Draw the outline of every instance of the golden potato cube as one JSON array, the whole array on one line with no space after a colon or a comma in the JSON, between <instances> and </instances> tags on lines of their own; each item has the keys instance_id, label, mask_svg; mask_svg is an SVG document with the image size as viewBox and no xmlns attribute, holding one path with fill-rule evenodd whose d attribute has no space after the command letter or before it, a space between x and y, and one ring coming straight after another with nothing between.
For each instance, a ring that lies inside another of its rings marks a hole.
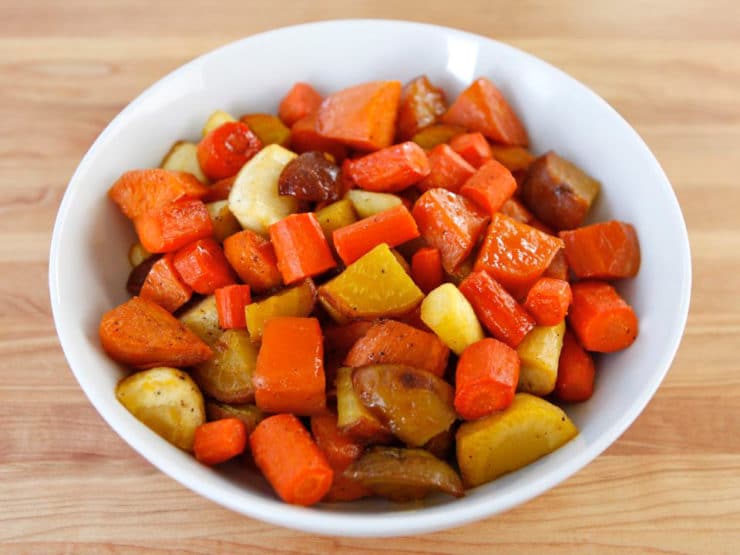
<instances>
[{"instance_id":1,"label":"golden potato cube","mask_svg":"<svg viewBox=\"0 0 740 555\"><path fill-rule=\"evenodd\" d=\"M252 343L261 341L266 322L272 318L281 316L302 317L308 316L314 309L316 297L316 289L311 279L307 279L296 286L283 290L278 293L260 301L249 304L245 308L247 327Z\"/></svg>"},{"instance_id":2,"label":"golden potato cube","mask_svg":"<svg viewBox=\"0 0 740 555\"><path fill-rule=\"evenodd\" d=\"M423 301L421 307L421 319L449 348L459 355L465 348L479 340L483 339L484 333L471 305L455 285L446 282L430 292Z\"/></svg>"},{"instance_id":3,"label":"golden potato cube","mask_svg":"<svg viewBox=\"0 0 740 555\"><path fill-rule=\"evenodd\" d=\"M565 330L565 321L553 326L535 326L516 348L521 361L521 366L518 386L518 390L540 396L546 396L554 390L557 379L557 375L560 353L562 347Z\"/></svg>"}]
</instances>

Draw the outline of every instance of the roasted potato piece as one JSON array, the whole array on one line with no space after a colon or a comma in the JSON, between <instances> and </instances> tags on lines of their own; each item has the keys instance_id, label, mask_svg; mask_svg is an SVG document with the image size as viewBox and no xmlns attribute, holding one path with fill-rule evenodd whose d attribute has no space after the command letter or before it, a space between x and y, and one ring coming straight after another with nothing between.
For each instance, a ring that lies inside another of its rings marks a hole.
<instances>
[{"instance_id":1,"label":"roasted potato piece","mask_svg":"<svg viewBox=\"0 0 740 555\"><path fill-rule=\"evenodd\" d=\"M600 190L600 183L589 176L573 164L551 151L532 162L528 175L522 186L522 198L529 209L543 222L556 230L572 229L581 225Z\"/></svg>"},{"instance_id":2,"label":"roasted potato piece","mask_svg":"<svg viewBox=\"0 0 740 555\"><path fill-rule=\"evenodd\" d=\"M127 280L126 287L127 291L132 295L139 295L144 282L152 267L162 256L158 254L150 256L142 261L132 269Z\"/></svg>"},{"instance_id":3,"label":"roasted potato piece","mask_svg":"<svg viewBox=\"0 0 740 555\"><path fill-rule=\"evenodd\" d=\"M313 310L316 300L316 289L311 279L306 279L296 286L283 290L278 293L260 301L251 303L245 307L247 326L252 342L257 342L261 341L265 323L271 318L282 316L304 317L309 315Z\"/></svg>"},{"instance_id":4,"label":"roasted potato piece","mask_svg":"<svg viewBox=\"0 0 740 555\"><path fill-rule=\"evenodd\" d=\"M352 374L353 386L363 404L375 415L390 428L394 435L412 447L422 446L435 436L449 429L456 418L454 407L454 390L447 382L427 371L400 365L372 365L355 369Z\"/></svg>"},{"instance_id":5,"label":"roasted potato piece","mask_svg":"<svg viewBox=\"0 0 740 555\"><path fill-rule=\"evenodd\" d=\"M385 443L393 439L390 429L386 426L369 411L362 402L354 389L352 381L352 368L342 367L337 370L336 383L337 411L337 425L343 433L355 440L370 444L375 443Z\"/></svg>"},{"instance_id":6,"label":"roasted potato piece","mask_svg":"<svg viewBox=\"0 0 740 555\"><path fill-rule=\"evenodd\" d=\"M528 333L516 349L521 361L521 365L518 386L518 390L540 396L546 396L554 390L557 379L557 375L560 352L562 347L565 330L565 321L553 326L537 326Z\"/></svg>"},{"instance_id":7,"label":"roasted potato piece","mask_svg":"<svg viewBox=\"0 0 740 555\"><path fill-rule=\"evenodd\" d=\"M323 208L315 213L316 218L323 231L325 236L330 243L332 242L332 235L333 231L351 224L357 221L357 215L350 199L342 199Z\"/></svg>"},{"instance_id":8,"label":"roasted potato piece","mask_svg":"<svg viewBox=\"0 0 740 555\"><path fill-rule=\"evenodd\" d=\"M175 368L158 367L133 374L119 382L116 388L116 397L131 414L167 441L184 450L191 451L196 428L205 422L204 400L200 391L188 374Z\"/></svg>"},{"instance_id":9,"label":"roasted potato piece","mask_svg":"<svg viewBox=\"0 0 740 555\"><path fill-rule=\"evenodd\" d=\"M228 201L223 200L206 204L213 227L213 235L215 239L221 243L229 236L242 230L238 221L228 208Z\"/></svg>"},{"instance_id":10,"label":"roasted potato piece","mask_svg":"<svg viewBox=\"0 0 740 555\"><path fill-rule=\"evenodd\" d=\"M154 255L147 251L140 242L135 242L137 243L132 244L129 250L128 255L128 259L132 267L133 268L137 266L150 257Z\"/></svg>"},{"instance_id":11,"label":"roasted potato piece","mask_svg":"<svg viewBox=\"0 0 740 555\"><path fill-rule=\"evenodd\" d=\"M236 121L236 119L230 114L222 110L216 110L209 116L202 130L202 134L204 137L210 133L210 132L224 124L224 123Z\"/></svg>"},{"instance_id":12,"label":"roasted potato piece","mask_svg":"<svg viewBox=\"0 0 740 555\"><path fill-rule=\"evenodd\" d=\"M255 114L248 114L241 117L240 121L248 125L250 129L258 138L263 145L278 144L283 147L287 147L290 141L290 129L284 125L278 117L271 114L259 113Z\"/></svg>"},{"instance_id":13,"label":"roasted potato piece","mask_svg":"<svg viewBox=\"0 0 740 555\"><path fill-rule=\"evenodd\" d=\"M373 447L368 450L344 472L344 476L358 481L376 494L398 502L422 499L430 493L437 491L456 497L463 497L464 491L460 477L450 466L423 449L409 449L389 447Z\"/></svg>"},{"instance_id":14,"label":"roasted potato piece","mask_svg":"<svg viewBox=\"0 0 740 555\"><path fill-rule=\"evenodd\" d=\"M456 136L466 132L465 128L460 126L444 124L433 124L421 130L412 137L412 140L424 149L428 151L440 144L447 143Z\"/></svg>"},{"instance_id":15,"label":"roasted potato piece","mask_svg":"<svg viewBox=\"0 0 740 555\"><path fill-rule=\"evenodd\" d=\"M445 94L443 90L432 85L425 74L412 80L403 87L397 119L397 134L399 139L403 141L410 140L419 130L435 123L447 109L447 104Z\"/></svg>"},{"instance_id":16,"label":"roasted potato piece","mask_svg":"<svg viewBox=\"0 0 740 555\"><path fill-rule=\"evenodd\" d=\"M234 405L221 403L214 401L207 401L205 406L208 420L211 421L227 418L236 418L242 421L246 427L247 435L250 434L264 417L262 411L253 404L240 404Z\"/></svg>"},{"instance_id":17,"label":"roasted potato piece","mask_svg":"<svg viewBox=\"0 0 740 555\"><path fill-rule=\"evenodd\" d=\"M338 276L319 288L319 299L330 314L340 323L354 319L369 319L402 315L416 307L423 298L423 294L410 277L391 251L386 243L377 246L351 264Z\"/></svg>"},{"instance_id":18,"label":"roasted potato piece","mask_svg":"<svg viewBox=\"0 0 740 555\"><path fill-rule=\"evenodd\" d=\"M178 141L172 146L170 150L165 156L161 164L162 169L187 172L195 176L202 183L208 184L210 182L201 169L197 154L197 145L193 143L185 141Z\"/></svg>"},{"instance_id":19,"label":"roasted potato piece","mask_svg":"<svg viewBox=\"0 0 740 555\"><path fill-rule=\"evenodd\" d=\"M213 344L220 338L222 331L219 326L219 322L215 296L209 295L180 315L179 321L209 345Z\"/></svg>"},{"instance_id":20,"label":"roasted potato piece","mask_svg":"<svg viewBox=\"0 0 740 555\"><path fill-rule=\"evenodd\" d=\"M287 164L281 173L278 182L279 195L294 197L296 200L315 202L336 201L340 195L339 167L331 161L321 152L314 151L301 154Z\"/></svg>"},{"instance_id":21,"label":"roasted potato piece","mask_svg":"<svg viewBox=\"0 0 740 555\"><path fill-rule=\"evenodd\" d=\"M449 283L445 283L430 292L421 304L421 319L449 348L459 355L468 346L484 337L483 331L471 305L455 285Z\"/></svg>"},{"instance_id":22,"label":"roasted potato piece","mask_svg":"<svg viewBox=\"0 0 740 555\"><path fill-rule=\"evenodd\" d=\"M199 387L209 396L224 403L248 403L254 400L255 389L252 382L252 377L255 370L258 348L253 345L247 332L239 329L230 329L222 333L218 341L211 345L215 354L211 359L193 368L192 375Z\"/></svg>"},{"instance_id":23,"label":"roasted potato piece","mask_svg":"<svg viewBox=\"0 0 740 555\"><path fill-rule=\"evenodd\" d=\"M399 205L402 203L401 199L396 195L388 193L381 193L366 191L358 189L352 189L346 193L346 198L351 202L358 216L362 219L369 217Z\"/></svg>"},{"instance_id":24,"label":"roasted potato piece","mask_svg":"<svg viewBox=\"0 0 740 555\"><path fill-rule=\"evenodd\" d=\"M278 190L278 181L281 173L291 160L296 158L296 154L276 144L272 144L265 147L246 163L237 175L229 195L229 209L243 227L266 236L270 225L297 211L299 206L298 201L292 197L280 196Z\"/></svg>"},{"instance_id":25,"label":"roasted potato piece","mask_svg":"<svg viewBox=\"0 0 740 555\"><path fill-rule=\"evenodd\" d=\"M518 469L554 451L578 434L577 428L564 412L558 407L538 397L525 393L518 393L513 402L507 409L475 421L463 423L458 430L456 436L457 459L464 484L468 487L474 487L493 480L504 474Z\"/></svg>"},{"instance_id":26,"label":"roasted potato piece","mask_svg":"<svg viewBox=\"0 0 740 555\"><path fill-rule=\"evenodd\" d=\"M530 151L523 147L517 146L513 146L497 145L491 145L492 153L494 158L512 172L526 171L535 159L535 157Z\"/></svg>"}]
</instances>

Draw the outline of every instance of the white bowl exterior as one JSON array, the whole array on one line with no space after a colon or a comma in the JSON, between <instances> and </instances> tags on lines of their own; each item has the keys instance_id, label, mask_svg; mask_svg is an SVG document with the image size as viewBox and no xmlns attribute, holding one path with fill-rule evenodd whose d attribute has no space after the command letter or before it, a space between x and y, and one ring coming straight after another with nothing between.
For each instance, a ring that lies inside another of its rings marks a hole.
<instances>
[{"instance_id":1,"label":"white bowl exterior","mask_svg":"<svg viewBox=\"0 0 740 555\"><path fill-rule=\"evenodd\" d=\"M57 217L51 248L50 285L53 315L67 360L85 393L111 427L154 465L189 488L233 510L272 523L316 533L352 536L385 536L420 533L454 526L508 509L539 494L573 474L614 442L646 406L669 368L679 344L687 316L691 285L690 255L686 230L678 203L662 169L640 137L611 107L586 87L551 66L527 54L490 39L441 27L396 21L354 20L317 23L281 29L240 40L188 63L146 90L115 118L89 150L71 180ZM563 448L519 471L469 492L462 500L434 497L427 507L411 509L377 500L303 508L278 502L262 479L236 467L214 472L162 440L131 416L115 399L113 388L124 372L102 352L96 331L102 313L126 299L123 283L129 270L126 253L134 237L131 226L106 197L107 189L121 173L131 168L156 166L173 142L186 137L196 141L208 113L220 107L236 114L261 111L275 112L280 98L294 81L306 80L325 93L359 82L378 79L409 79L424 72L454 98L476 75L488 76L501 88L528 129L536 153L552 148L603 182L603 191L591 220L613 218L633 222L640 238L643 260L639 276L618 285L640 317L640 335L629 350L599 358L596 392L589 402L567 408L582 433Z\"/></svg>"}]
</instances>

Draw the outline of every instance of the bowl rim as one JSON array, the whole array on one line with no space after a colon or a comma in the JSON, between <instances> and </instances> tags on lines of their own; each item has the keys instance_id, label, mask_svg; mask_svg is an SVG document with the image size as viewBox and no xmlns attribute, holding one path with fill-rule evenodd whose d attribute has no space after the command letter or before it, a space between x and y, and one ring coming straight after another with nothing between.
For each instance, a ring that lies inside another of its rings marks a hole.
<instances>
[{"instance_id":1,"label":"bowl rim","mask_svg":"<svg viewBox=\"0 0 740 555\"><path fill-rule=\"evenodd\" d=\"M119 436L159 470L192 491L235 512L266 522L306 532L345 537L385 537L425 533L454 527L508 510L526 502L564 481L596 458L622 435L644 409L657 390L671 366L684 333L690 303L692 276L690 245L685 221L674 191L660 163L639 134L615 109L589 87L544 60L510 45L485 36L445 26L401 20L379 19L334 19L317 21L277 28L251 35L222 45L179 66L142 91L112 119L86 152L69 181L55 219L50 249L48 278L52 313L59 341L70 369L87 397L100 415ZM166 459L150 450L148 437L129 433L122 435L122 426L104 400L85 380L83 372L77 370L75 347L61 320L63 299L60 290L59 277L61 261L60 245L65 223L73 206L72 199L80 178L95 161L97 151L117 126L144 101L171 82L175 75L194 70L202 63L255 39L307 30L326 32L333 26L357 25L391 27L411 32L421 29L458 37L479 43L492 43L552 72L577 87L611 113L651 156L659 172L656 184L664 190L680 220L681 237L677 237L682 253L678 277L682 284L678 308L680 320L660 359L660 371L655 372L617 420L597 439L564 464L540 475L525 487L501 498L494 506L486 496L411 511L385 512L375 514L326 512L317 509L292 506L277 499L265 499L246 490L237 491L215 491L189 476L190 471L177 465L168 465ZM251 498L249 503L242 502L245 495Z\"/></svg>"}]
</instances>

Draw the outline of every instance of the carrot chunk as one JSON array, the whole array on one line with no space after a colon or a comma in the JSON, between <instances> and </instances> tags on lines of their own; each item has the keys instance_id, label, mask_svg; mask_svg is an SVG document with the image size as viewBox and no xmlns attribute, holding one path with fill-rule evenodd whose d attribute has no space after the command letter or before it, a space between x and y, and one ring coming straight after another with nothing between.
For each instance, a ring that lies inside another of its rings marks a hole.
<instances>
[{"instance_id":1,"label":"carrot chunk","mask_svg":"<svg viewBox=\"0 0 740 555\"><path fill-rule=\"evenodd\" d=\"M290 127L299 120L318 110L323 98L310 84L302 82L296 82L280 103L278 113L280 119L284 122L286 126Z\"/></svg>"},{"instance_id":2,"label":"carrot chunk","mask_svg":"<svg viewBox=\"0 0 740 555\"><path fill-rule=\"evenodd\" d=\"M325 137L339 141L353 148L361 150L377 150L392 145L402 85L397 81L374 81L347 88L330 96L323 101L318 111L317 128L318 132Z\"/></svg>"},{"instance_id":3,"label":"carrot chunk","mask_svg":"<svg viewBox=\"0 0 740 555\"><path fill-rule=\"evenodd\" d=\"M333 257L328 243L318 222L312 213L301 213L291 215L273 224L269 228L270 237L276 253L277 265L285 284L291 284L306 278L318 275L337 265Z\"/></svg>"},{"instance_id":4,"label":"carrot chunk","mask_svg":"<svg viewBox=\"0 0 740 555\"><path fill-rule=\"evenodd\" d=\"M138 297L134 297L104 314L99 327L99 333L103 349L114 360L120 363L143 369L161 366L180 367L192 366L208 360L213 354L212 350L197 336L182 324L166 310L153 302Z\"/></svg>"},{"instance_id":5,"label":"carrot chunk","mask_svg":"<svg viewBox=\"0 0 740 555\"><path fill-rule=\"evenodd\" d=\"M248 284L253 292L262 293L279 286L282 284L282 277L277 265L277 260L273 246L269 240L250 230L244 230L226 238L223 245L226 258L241 280Z\"/></svg>"},{"instance_id":6,"label":"carrot chunk","mask_svg":"<svg viewBox=\"0 0 740 555\"><path fill-rule=\"evenodd\" d=\"M429 153L428 157L430 169L429 175L415 185L419 190L424 191L435 188L442 188L457 193L462 185L475 173L475 168L466 161L447 144L436 145Z\"/></svg>"},{"instance_id":7,"label":"carrot chunk","mask_svg":"<svg viewBox=\"0 0 740 555\"><path fill-rule=\"evenodd\" d=\"M413 142L409 141L387 147L352 161L349 167L351 179L362 189L377 192L398 192L418 182L430 174L430 167L428 159L423 149Z\"/></svg>"},{"instance_id":8,"label":"carrot chunk","mask_svg":"<svg viewBox=\"0 0 740 555\"><path fill-rule=\"evenodd\" d=\"M560 249L556 254L552 261L542 276L568 281L569 279L569 269L564 249Z\"/></svg>"},{"instance_id":9,"label":"carrot chunk","mask_svg":"<svg viewBox=\"0 0 740 555\"><path fill-rule=\"evenodd\" d=\"M156 303L170 312L174 312L188 301L192 295L192 290L181 278L174 267L173 260L174 254L168 253L153 264L142 285L139 295L143 298Z\"/></svg>"},{"instance_id":10,"label":"carrot chunk","mask_svg":"<svg viewBox=\"0 0 740 555\"><path fill-rule=\"evenodd\" d=\"M563 245L561 240L497 212L492 218L482 247L473 269L478 270L485 269L510 292L516 296L523 290L529 288L545 271L558 251Z\"/></svg>"},{"instance_id":11,"label":"carrot chunk","mask_svg":"<svg viewBox=\"0 0 740 555\"><path fill-rule=\"evenodd\" d=\"M280 414L263 419L250 436L250 447L255 462L281 499L290 504L307 506L318 502L325 496L331 487L334 474L325 456L313 440L298 418L291 414Z\"/></svg>"},{"instance_id":12,"label":"carrot chunk","mask_svg":"<svg viewBox=\"0 0 740 555\"><path fill-rule=\"evenodd\" d=\"M207 193L208 188L190 173L160 169L131 170L123 174L108 191L108 195L128 218L132 219L169 204L184 197L199 198Z\"/></svg>"},{"instance_id":13,"label":"carrot chunk","mask_svg":"<svg viewBox=\"0 0 740 555\"><path fill-rule=\"evenodd\" d=\"M560 400L567 402L582 402L587 400L592 396L594 387L595 371L593 359L578 343L574 335L568 329L564 335L563 344L559 358L557 379L555 389L555 393Z\"/></svg>"},{"instance_id":14,"label":"carrot chunk","mask_svg":"<svg viewBox=\"0 0 740 555\"><path fill-rule=\"evenodd\" d=\"M291 150L297 153L302 153L316 151L331 154L338 163L344 160L347 156L347 147L339 141L325 137L318 132L317 127L317 112L313 112L295 122L291 128L291 135L290 140Z\"/></svg>"},{"instance_id":15,"label":"carrot chunk","mask_svg":"<svg viewBox=\"0 0 740 555\"><path fill-rule=\"evenodd\" d=\"M236 175L246 162L250 160L263 146L261 142L245 123L238 121L230 121L221 125L206 135L199 144L197 153L200 166L207 177L213 180L225 179Z\"/></svg>"},{"instance_id":16,"label":"carrot chunk","mask_svg":"<svg viewBox=\"0 0 740 555\"><path fill-rule=\"evenodd\" d=\"M174 251L195 240L212 236L213 230L213 225L206 206L199 199L184 198L152 210L135 218L134 223L139 240L146 250L152 253L160 253Z\"/></svg>"},{"instance_id":17,"label":"carrot chunk","mask_svg":"<svg viewBox=\"0 0 740 555\"><path fill-rule=\"evenodd\" d=\"M526 146L528 142L527 134L522 124L497 87L489 80L485 78L478 78L466 89L461 93L450 108L442 117L444 123L463 126L471 130L480 132L486 137L494 141L508 145Z\"/></svg>"},{"instance_id":18,"label":"carrot chunk","mask_svg":"<svg viewBox=\"0 0 740 555\"><path fill-rule=\"evenodd\" d=\"M573 284L572 289L573 300L569 316L569 321L581 345L588 351L603 352L614 352L630 346L636 339L638 332L638 320L633 310L611 285L597 281L586 281Z\"/></svg>"},{"instance_id":19,"label":"carrot chunk","mask_svg":"<svg viewBox=\"0 0 740 555\"><path fill-rule=\"evenodd\" d=\"M245 424L237 418L224 418L200 425L195 429L193 448L196 459L202 463L211 466L224 462L244 452L247 441L247 433Z\"/></svg>"},{"instance_id":20,"label":"carrot chunk","mask_svg":"<svg viewBox=\"0 0 740 555\"><path fill-rule=\"evenodd\" d=\"M418 225L422 236L429 245L438 249L441 255L443 268L449 273L453 274L464 260L470 255L489 218L473 203L466 198L444 189L430 189L421 195L415 204L412 213Z\"/></svg>"},{"instance_id":21,"label":"carrot chunk","mask_svg":"<svg viewBox=\"0 0 740 555\"><path fill-rule=\"evenodd\" d=\"M189 244L177 251L174 256L174 266L184 281L195 291L201 294L208 295L214 293L216 289L233 284L236 280L220 246L213 238L199 240Z\"/></svg>"},{"instance_id":22,"label":"carrot chunk","mask_svg":"<svg viewBox=\"0 0 740 555\"><path fill-rule=\"evenodd\" d=\"M446 98L443 90L432 85L427 76L423 75L414 79L405 85L402 90L398 114L397 135L402 140L409 140L420 130L437 122L438 118L447 110Z\"/></svg>"},{"instance_id":23,"label":"carrot chunk","mask_svg":"<svg viewBox=\"0 0 740 555\"><path fill-rule=\"evenodd\" d=\"M441 255L439 249L431 247L423 247L413 254L411 264L411 272L412 278L423 292L426 294L443 283L444 277Z\"/></svg>"},{"instance_id":24,"label":"carrot chunk","mask_svg":"<svg viewBox=\"0 0 740 555\"><path fill-rule=\"evenodd\" d=\"M458 414L466 420L474 420L506 408L513 402L520 374L520 360L515 350L503 343L491 338L485 338L470 345L462 352L456 368L454 405Z\"/></svg>"},{"instance_id":25,"label":"carrot chunk","mask_svg":"<svg viewBox=\"0 0 740 555\"><path fill-rule=\"evenodd\" d=\"M528 224L534 220L534 216L524 205L521 201L514 197L512 197L505 202L500 209L501 213L514 219L524 224Z\"/></svg>"},{"instance_id":26,"label":"carrot chunk","mask_svg":"<svg viewBox=\"0 0 740 555\"><path fill-rule=\"evenodd\" d=\"M351 367L360 367L373 364L401 364L425 370L441 377L446 369L449 353L449 349L435 334L419 330L409 325L392 320L382 320L372 325L364 336L357 341L349 352L346 359L345 364Z\"/></svg>"},{"instance_id":27,"label":"carrot chunk","mask_svg":"<svg viewBox=\"0 0 740 555\"><path fill-rule=\"evenodd\" d=\"M485 270L480 270L472 273L460 283L459 289L470 303L483 326L496 338L502 341L511 347L516 348L523 339L535 325L535 321L497 281Z\"/></svg>"},{"instance_id":28,"label":"carrot chunk","mask_svg":"<svg viewBox=\"0 0 740 555\"><path fill-rule=\"evenodd\" d=\"M488 161L493 158L492 149L482 133L476 132L459 135L453 138L450 142L450 147L475 168L479 168Z\"/></svg>"},{"instance_id":29,"label":"carrot chunk","mask_svg":"<svg viewBox=\"0 0 740 555\"><path fill-rule=\"evenodd\" d=\"M319 322L314 318L286 317L275 317L266 322L253 380L256 389L255 398L257 406L265 412L286 412L302 415L310 415L322 412L326 408L325 378L323 364L323 338Z\"/></svg>"},{"instance_id":30,"label":"carrot chunk","mask_svg":"<svg viewBox=\"0 0 740 555\"><path fill-rule=\"evenodd\" d=\"M249 285L237 284L224 286L215 290L215 296L220 328L225 329L242 328L246 328L246 324L245 307L251 303L251 291Z\"/></svg>"},{"instance_id":31,"label":"carrot chunk","mask_svg":"<svg viewBox=\"0 0 740 555\"><path fill-rule=\"evenodd\" d=\"M460 190L460 194L468 198L487 211L491 215L500 210L505 203L513 195L517 188L516 181L509 170L495 160L489 160L480 166L474 175L467 180Z\"/></svg>"},{"instance_id":32,"label":"carrot chunk","mask_svg":"<svg viewBox=\"0 0 740 555\"><path fill-rule=\"evenodd\" d=\"M641 258L639 245L636 232L632 225L618 221L607 221L575 229L571 231L563 231L559 233L565 244L565 255L570 267L578 278L615 279L633 277L638 273Z\"/></svg>"},{"instance_id":33,"label":"carrot chunk","mask_svg":"<svg viewBox=\"0 0 740 555\"><path fill-rule=\"evenodd\" d=\"M569 283L563 280L544 277L538 280L529 291L523 306L532 315L539 326L554 326L564 320L572 299L571 289Z\"/></svg>"},{"instance_id":34,"label":"carrot chunk","mask_svg":"<svg viewBox=\"0 0 740 555\"><path fill-rule=\"evenodd\" d=\"M414 218L405 206L401 204L389 209L334 231L332 236L334 247L345 265L349 265L381 243L387 243L390 247L394 247L419 236L419 231Z\"/></svg>"}]
</instances>

